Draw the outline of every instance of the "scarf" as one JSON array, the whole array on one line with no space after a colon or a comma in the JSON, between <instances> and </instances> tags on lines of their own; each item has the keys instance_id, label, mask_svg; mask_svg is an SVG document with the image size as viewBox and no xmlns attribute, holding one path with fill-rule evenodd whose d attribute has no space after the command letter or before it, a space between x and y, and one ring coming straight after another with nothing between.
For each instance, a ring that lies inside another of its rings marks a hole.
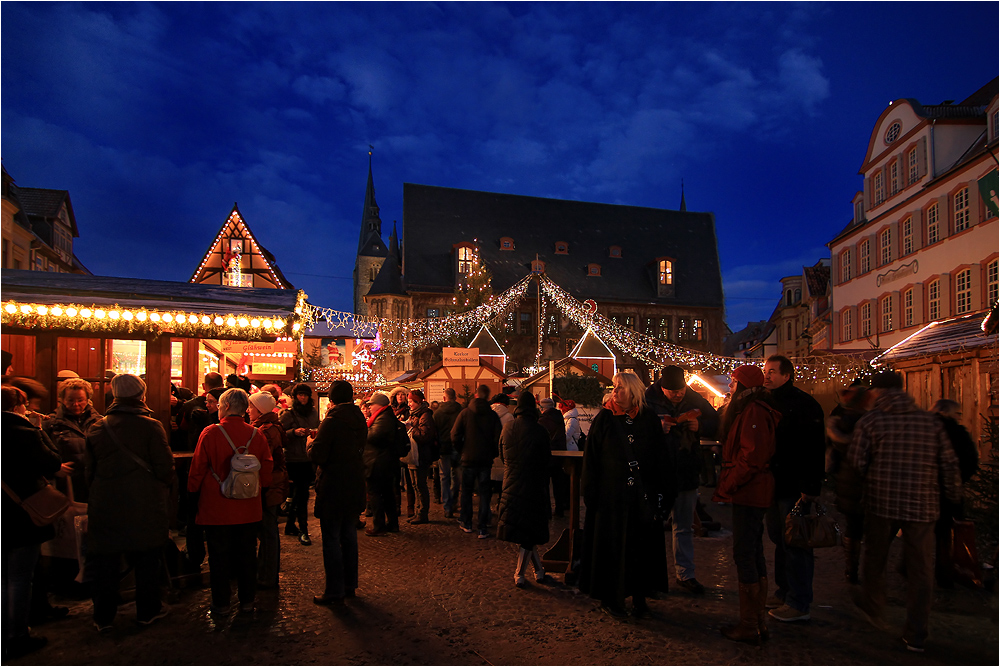
<instances>
[{"instance_id":1,"label":"scarf","mask_svg":"<svg viewBox=\"0 0 1000 667\"><path fill-rule=\"evenodd\" d=\"M614 400L613 398L609 398L604 404L605 408L610 410L615 416L622 416L627 414L630 418L634 419L637 415L639 411L639 406L637 405L627 412L622 409Z\"/></svg>"},{"instance_id":2,"label":"scarf","mask_svg":"<svg viewBox=\"0 0 1000 667\"><path fill-rule=\"evenodd\" d=\"M391 406L380 406L375 410L374 410L370 416L367 421L367 426L370 428L378 415L386 409Z\"/></svg>"}]
</instances>

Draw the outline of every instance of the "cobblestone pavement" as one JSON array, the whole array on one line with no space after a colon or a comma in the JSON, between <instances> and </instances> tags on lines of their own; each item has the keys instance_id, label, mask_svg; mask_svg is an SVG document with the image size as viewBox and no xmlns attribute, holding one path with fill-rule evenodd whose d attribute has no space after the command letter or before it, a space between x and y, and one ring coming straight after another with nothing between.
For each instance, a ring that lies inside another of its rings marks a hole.
<instances>
[{"instance_id":1,"label":"cobblestone pavement","mask_svg":"<svg viewBox=\"0 0 1000 667\"><path fill-rule=\"evenodd\" d=\"M782 664L787 665L998 664L997 593L938 589L926 655L906 652L900 637L905 608L905 583L893 572L889 581L891 632L879 632L856 615L843 579L840 550L817 550L814 605L811 622L788 624L770 621L772 638L762 649L734 643L720 637L718 626L737 617L736 571L730 560L730 533L695 539L697 576L710 590L700 598L675 589L652 604L654 619L616 621L598 611L595 602L560 583L549 587L532 583L524 591L513 586L516 545L464 533L434 504L429 525L405 526L401 533L379 538L359 536L361 565L359 596L337 610L313 605L311 596L322 591L323 580L318 522L313 521L313 546L301 546L295 538L282 536L282 581L278 591L260 591L254 615L235 615L217 624L208 614L209 590L193 587L180 590L167 617L148 628L134 623L134 603L123 604L112 634L98 634L92 625L90 602L71 602L73 616L35 630L51 640L48 646L17 664L442 664L496 665L551 664ZM727 528L729 509L709 503L709 512ZM554 541L568 520L554 519L551 533ZM899 545L894 546L893 563L899 560Z\"/></svg>"}]
</instances>

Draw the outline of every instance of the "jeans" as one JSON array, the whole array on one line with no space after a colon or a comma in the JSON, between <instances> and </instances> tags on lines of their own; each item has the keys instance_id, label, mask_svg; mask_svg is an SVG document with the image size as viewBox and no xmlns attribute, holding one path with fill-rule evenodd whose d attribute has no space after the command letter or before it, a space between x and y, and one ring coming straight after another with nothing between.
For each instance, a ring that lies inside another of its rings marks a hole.
<instances>
[{"instance_id":1,"label":"jeans","mask_svg":"<svg viewBox=\"0 0 1000 667\"><path fill-rule=\"evenodd\" d=\"M460 456L456 453L442 455L439 462L439 466L441 473L441 495L443 508L446 513L453 511L455 503L459 498L461 486L461 477L460 468L458 464Z\"/></svg>"},{"instance_id":2,"label":"jeans","mask_svg":"<svg viewBox=\"0 0 1000 667\"><path fill-rule=\"evenodd\" d=\"M291 484L290 493L292 500L288 507L287 524L294 524L297 519L299 530L303 533L308 533L307 523L308 519L308 505L310 486L313 482L315 476L313 464L309 462L287 462L287 470Z\"/></svg>"},{"instance_id":3,"label":"jeans","mask_svg":"<svg viewBox=\"0 0 1000 667\"><path fill-rule=\"evenodd\" d=\"M732 509L733 543L733 557L737 569L738 581L742 584L757 584L760 579L767 576L766 563L763 548L763 535L764 529L763 522L767 509L733 504Z\"/></svg>"},{"instance_id":4,"label":"jeans","mask_svg":"<svg viewBox=\"0 0 1000 667\"><path fill-rule=\"evenodd\" d=\"M468 466L462 465L461 517L461 522L463 526L471 528L472 518L472 498L474 485L479 497L478 528L480 532L487 532L491 516L490 506L491 496L491 465L477 466Z\"/></svg>"},{"instance_id":5,"label":"jeans","mask_svg":"<svg viewBox=\"0 0 1000 667\"><path fill-rule=\"evenodd\" d=\"M26 638L29 634L29 617L32 594L32 578L40 553L40 545L36 544L27 546L3 550L3 636L5 641L16 638Z\"/></svg>"},{"instance_id":6,"label":"jeans","mask_svg":"<svg viewBox=\"0 0 1000 667\"><path fill-rule=\"evenodd\" d=\"M786 499L776 499L767 513L766 521L769 538L775 544L775 596L796 610L807 613L813 600L814 549L787 546L784 539L786 517L799 499L797 498Z\"/></svg>"},{"instance_id":7,"label":"jeans","mask_svg":"<svg viewBox=\"0 0 1000 667\"><path fill-rule=\"evenodd\" d=\"M280 550L278 505L268 506L263 507L262 518L258 532L260 541L257 553L257 581L264 586L276 586L278 582L278 574L280 567Z\"/></svg>"},{"instance_id":8,"label":"jeans","mask_svg":"<svg viewBox=\"0 0 1000 667\"><path fill-rule=\"evenodd\" d=\"M897 532L903 530L903 561L906 571L908 601L903 636L910 643L922 643L928 633L928 624L934 590L934 557L935 547L934 522L914 522L893 520L868 514L865 520L865 551L863 565L861 606L873 617L880 618L886 605L885 574L890 545Z\"/></svg>"},{"instance_id":9,"label":"jeans","mask_svg":"<svg viewBox=\"0 0 1000 667\"><path fill-rule=\"evenodd\" d=\"M693 522L695 508L698 498L698 489L679 492L673 506L672 515L673 550L676 576L678 580L683 581L695 578L693 535Z\"/></svg>"},{"instance_id":10,"label":"jeans","mask_svg":"<svg viewBox=\"0 0 1000 667\"><path fill-rule=\"evenodd\" d=\"M322 551L326 582L324 591L327 596L342 598L348 591L353 592L358 586L358 542L355 516L338 519L320 519L320 526L322 534Z\"/></svg>"},{"instance_id":11,"label":"jeans","mask_svg":"<svg viewBox=\"0 0 1000 667\"><path fill-rule=\"evenodd\" d=\"M424 519L428 518L430 500L429 495L428 482L429 466L424 465L416 468L409 468L408 473L412 488L415 490L416 502L416 514L418 518Z\"/></svg>"},{"instance_id":12,"label":"jeans","mask_svg":"<svg viewBox=\"0 0 1000 667\"><path fill-rule=\"evenodd\" d=\"M248 604L254 602L256 593L256 547L257 523L230 525L210 525L204 527L208 545L208 554L210 570L210 582L212 593L212 604L217 607L229 607L231 594L231 579L236 576L238 588L238 598L241 604Z\"/></svg>"},{"instance_id":13,"label":"jeans","mask_svg":"<svg viewBox=\"0 0 1000 667\"><path fill-rule=\"evenodd\" d=\"M163 550L158 548L144 551L107 554L89 554L88 558L93 562L95 577L93 588L94 622L101 626L109 625L114 621L120 601L120 588L122 577L122 558L133 568L135 580L136 619L140 621L147 621L160 612L162 605L160 597L159 578L162 572L161 556Z\"/></svg>"}]
</instances>

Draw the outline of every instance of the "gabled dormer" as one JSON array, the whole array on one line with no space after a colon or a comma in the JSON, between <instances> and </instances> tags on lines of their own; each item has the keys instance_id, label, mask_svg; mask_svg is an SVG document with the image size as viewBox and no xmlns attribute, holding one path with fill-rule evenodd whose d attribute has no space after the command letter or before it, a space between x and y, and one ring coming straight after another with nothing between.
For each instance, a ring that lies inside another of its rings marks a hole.
<instances>
[{"instance_id":1,"label":"gabled dormer","mask_svg":"<svg viewBox=\"0 0 1000 667\"><path fill-rule=\"evenodd\" d=\"M260 245L235 204L189 281L193 283L255 288L294 289L293 285L281 274L273 255Z\"/></svg>"}]
</instances>

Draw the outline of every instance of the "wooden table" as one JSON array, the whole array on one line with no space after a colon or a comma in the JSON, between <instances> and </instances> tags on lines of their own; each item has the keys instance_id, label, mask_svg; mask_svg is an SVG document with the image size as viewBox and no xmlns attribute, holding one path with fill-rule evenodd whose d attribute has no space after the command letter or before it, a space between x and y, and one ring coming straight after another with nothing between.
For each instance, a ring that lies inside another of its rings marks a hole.
<instances>
[{"instance_id":1,"label":"wooden table","mask_svg":"<svg viewBox=\"0 0 1000 667\"><path fill-rule=\"evenodd\" d=\"M570 506L569 527L565 529L552 547L548 549L542 557L543 566L550 571L564 574L570 571L571 565L576 552L576 546L577 534L580 529L579 521L580 515L580 479L582 471L583 451L554 451L550 454L557 459L563 459L564 470L570 475Z\"/></svg>"}]
</instances>

